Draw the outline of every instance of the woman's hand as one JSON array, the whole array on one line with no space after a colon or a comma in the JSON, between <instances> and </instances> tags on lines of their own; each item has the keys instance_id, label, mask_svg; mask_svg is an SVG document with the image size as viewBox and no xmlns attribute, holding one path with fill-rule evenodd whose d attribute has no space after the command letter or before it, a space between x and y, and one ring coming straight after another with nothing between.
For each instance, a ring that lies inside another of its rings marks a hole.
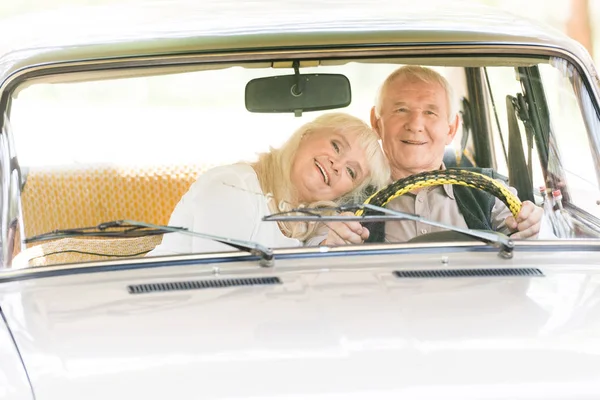
<instances>
[{"instance_id":1,"label":"woman's hand","mask_svg":"<svg viewBox=\"0 0 600 400\"><path fill-rule=\"evenodd\" d=\"M357 244L362 244L369 236L369 230L356 221L351 221L345 222L337 221L326 223L329 230L327 238L320 244L325 245L334 245ZM353 212L344 212L339 215L353 216Z\"/></svg>"}]
</instances>

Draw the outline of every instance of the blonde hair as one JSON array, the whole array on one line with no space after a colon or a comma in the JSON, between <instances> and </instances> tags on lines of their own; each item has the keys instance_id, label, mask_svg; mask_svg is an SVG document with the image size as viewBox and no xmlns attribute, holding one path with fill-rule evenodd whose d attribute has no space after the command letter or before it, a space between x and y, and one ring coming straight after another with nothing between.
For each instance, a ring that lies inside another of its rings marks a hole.
<instances>
[{"instance_id":1,"label":"blonde hair","mask_svg":"<svg viewBox=\"0 0 600 400\"><path fill-rule=\"evenodd\" d=\"M271 197L269 205L272 212L288 211L295 208L304 207L334 206L336 205L362 202L366 197L366 190L371 189L378 190L388 184L390 179L390 168L381 149L377 134L363 121L346 113L326 113L303 125L293 133L291 137L279 148L271 148L269 152L260 154L257 162L252 165L257 174L259 182L264 193L268 193ZM319 132L324 129L332 129L341 134L357 136L359 146L364 150L370 173L361 184L348 193L333 201L318 201L307 205L298 203L295 189L291 182L291 172L296 152L302 139L306 134ZM315 234L320 225L313 223L299 223L281 222L279 226L283 233L290 237L305 240Z\"/></svg>"},{"instance_id":2,"label":"blonde hair","mask_svg":"<svg viewBox=\"0 0 600 400\"><path fill-rule=\"evenodd\" d=\"M458 108L452 87L446 78L436 71L430 68L416 65L405 65L395 70L387 77L378 90L375 101L375 109L377 117L381 116L384 90L388 87L387 86L397 79L401 78L417 80L428 83L439 83L445 91L448 107L448 122L452 123L458 111Z\"/></svg>"}]
</instances>

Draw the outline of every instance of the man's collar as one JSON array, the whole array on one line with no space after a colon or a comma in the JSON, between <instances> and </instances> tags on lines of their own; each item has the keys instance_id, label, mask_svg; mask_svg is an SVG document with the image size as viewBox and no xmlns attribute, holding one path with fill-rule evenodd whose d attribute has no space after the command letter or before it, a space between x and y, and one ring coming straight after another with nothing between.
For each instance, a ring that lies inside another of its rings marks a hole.
<instances>
[{"instance_id":1,"label":"man's collar","mask_svg":"<svg viewBox=\"0 0 600 400\"><path fill-rule=\"evenodd\" d=\"M449 184L446 184L442 185L444 190L446 194L450 199L455 200L455 198L453 190L453 185Z\"/></svg>"},{"instance_id":2,"label":"man's collar","mask_svg":"<svg viewBox=\"0 0 600 400\"><path fill-rule=\"evenodd\" d=\"M442 184L445 193L450 199L455 200L455 198L453 190L453 185L449 184L444 184L443 186ZM442 161L441 167L440 165L440 170L445 170L446 168L444 163Z\"/></svg>"}]
</instances>

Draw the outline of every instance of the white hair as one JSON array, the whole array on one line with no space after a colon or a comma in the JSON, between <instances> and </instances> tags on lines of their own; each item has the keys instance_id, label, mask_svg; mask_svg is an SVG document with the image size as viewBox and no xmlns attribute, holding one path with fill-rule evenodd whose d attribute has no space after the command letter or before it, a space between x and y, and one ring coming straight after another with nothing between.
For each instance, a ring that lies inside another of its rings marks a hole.
<instances>
[{"instance_id":1,"label":"white hair","mask_svg":"<svg viewBox=\"0 0 600 400\"><path fill-rule=\"evenodd\" d=\"M416 79L428 83L439 83L445 91L448 105L448 122L452 124L458 112L458 107L452 87L446 78L433 69L421 66L411 65L405 65L395 70L387 77L378 90L375 100L375 111L378 118L381 114L384 91L390 83L400 78Z\"/></svg>"}]
</instances>

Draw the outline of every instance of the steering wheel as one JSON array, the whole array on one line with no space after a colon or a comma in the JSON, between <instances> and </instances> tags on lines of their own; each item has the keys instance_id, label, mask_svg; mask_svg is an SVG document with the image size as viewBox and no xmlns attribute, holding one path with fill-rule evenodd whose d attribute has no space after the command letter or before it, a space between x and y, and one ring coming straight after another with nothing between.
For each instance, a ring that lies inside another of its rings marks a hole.
<instances>
[{"instance_id":1,"label":"steering wheel","mask_svg":"<svg viewBox=\"0 0 600 400\"><path fill-rule=\"evenodd\" d=\"M494 179L480 173L458 168L449 168L445 170L430 171L412 175L408 177L395 181L372 195L364 201L364 204L371 204L376 206L385 207L389 202L397 197L417 189L425 187L447 184L459 185L471 187L484 191L500 199L510 210L515 217L519 214L522 204L518 197L513 194L503 185ZM374 211L365 208L355 211L357 216L365 215Z\"/></svg>"}]
</instances>

